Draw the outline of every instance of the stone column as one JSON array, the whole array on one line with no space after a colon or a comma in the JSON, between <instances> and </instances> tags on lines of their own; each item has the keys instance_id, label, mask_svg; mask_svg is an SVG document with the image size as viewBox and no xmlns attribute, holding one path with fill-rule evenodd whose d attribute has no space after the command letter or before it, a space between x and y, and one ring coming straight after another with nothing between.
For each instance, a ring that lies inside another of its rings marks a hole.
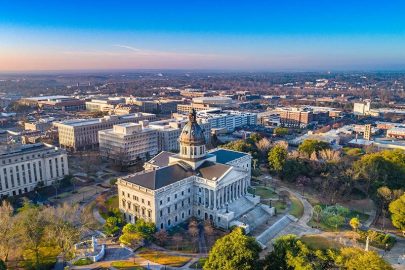
<instances>
[{"instance_id":1,"label":"stone column","mask_svg":"<svg viewBox=\"0 0 405 270\"><path fill-rule=\"evenodd\" d=\"M214 190L213 193L214 197L213 195L214 199L214 210L218 209L217 208L217 190Z\"/></svg>"},{"instance_id":2,"label":"stone column","mask_svg":"<svg viewBox=\"0 0 405 270\"><path fill-rule=\"evenodd\" d=\"M207 189L203 188L203 207L205 207L206 203L206 190Z\"/></svg>"},{"instance_id":3,"label":"stone column","mask_svg":"<svg viewBox=\"0 0 405 270\"><path fill-rule=\"evenodd\" d=\"M211 209L211 191L212 190L208 189L208 208Z\"/></svg>"}]
</instances>

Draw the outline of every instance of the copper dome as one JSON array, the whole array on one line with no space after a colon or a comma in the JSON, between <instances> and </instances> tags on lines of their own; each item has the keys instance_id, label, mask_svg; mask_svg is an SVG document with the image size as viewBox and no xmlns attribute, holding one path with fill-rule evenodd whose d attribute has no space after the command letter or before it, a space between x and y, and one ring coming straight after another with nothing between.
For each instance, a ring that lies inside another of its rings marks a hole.
<instances>
[{"instance_id":1,"label":"copper dome","mask_svg":"<svg viewBox=\"0 0 405 270\"><path fill-rule=\"evenodd\" d=\"M196 119L196 113L194 109L193 109L191 113L189 115L189 121L184 127L180 135L180 142L181 144L194 145L204 145L205 143L204 131L203 130L197 122Z\"/></svg>"}]
</instances>

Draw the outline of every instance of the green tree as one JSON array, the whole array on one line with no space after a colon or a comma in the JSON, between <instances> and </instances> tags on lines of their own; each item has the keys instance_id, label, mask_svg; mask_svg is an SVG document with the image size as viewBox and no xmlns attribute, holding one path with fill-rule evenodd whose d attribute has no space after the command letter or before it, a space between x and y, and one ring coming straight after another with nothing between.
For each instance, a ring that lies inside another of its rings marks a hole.
<instances>
[{"instance_id":1,"label":"green tree","mask_svg":"<svg viewBox=\"0 0 405 270\"><path fill-rule=\"evenodd\" d=\"M405 236L405 192L401 197L394 201L390 203L389 208L391 215L392 224L397 228L402 231L402 232Z\"/></svg>"},{"instance_id":2,"label":"green tree","mask_svg":"<svg viewBox=\"0 0 405 270\"><path fill-rule=\"evenodd\" d=\"M120 237L119 240L122 244L130 246L134 246L139 243L143 240L143 237L137 232L136 227L134 224L128 223L123 227L122 232L123 233Z\"/></svg>"},{"instance_id":3,"label":"green tree","mask_svg":"<svg viewBox=\"0 0 405 270\"><path fill-rule=\"evenodd\" d=\"M0 270L7 270L6 264L5 264L3 260L0 259Z\"/></svg>"},{"instance_id":4,"label":"green tree","mask_svg":"<svg viewBox=\"0 0 405 270\"><path fill-rule=\"evenodd\" d=\"M301 269L305 270L309 270L314 269L311 265L311 261L313 258L311 252L306 245L295 236L296 235L285 235L277 238L273 245L273 250L270 254L266 256L263 262L263 268L266 270L278 269L287 270Z\"/></svg>"},{"instance_id":5,"label":"green tree","mask_svg":"<svg viewBox=\"0 0 405 270\"><path fill-rule=\"evenodd\" d=\"M288 153L287 149L279 145L276 145L269 151L268 158L269 165L272 170L278 173L280 173L283 169L285 163L287 159Z\"/></svg>"},{"instance_id":6,"label":"green tree","mask_svg":"<svg viewBox=\"0 0 405 270\"><path fill-rule=\"evenodd\" d=\"M316 140L308 139L299 145L298 150L299 152L307 155L307 157L310 157L313 152L317 153L322 150L330 149L330 145L326 142Z\"/></svg>"},{"instance_id":7,"label":"green tree","mask_svg":"<svg viewBox=\"0 0 405 270\"><path fill-rule=\"evenodd\" d=\"M244 234L243 229L239 228L236 228L229 234L217 240L210 252L207 260L203 268L205 270L215 270L219 269L224 270L246 270L257 269L258 265L259 253L261 249L259 245L254 238Z\"/></svg>"},{"instance_id":8,"label":"green tree","mask_svg":"<svg viewBox=\"0 0 405 270\"><path fill-rule=\"evenodd\" d=\"M319 227L319 225L322 212L322 207L319 205L315 205L313 208L313 212L315 216L316 221L317 221Z\"/></svg>"},{"instance_id":9,"label":"green tree","mask_svg":"<svg viewBox=\"0 0 405 270\"><path fill-rule=\"evenodd\" d=\"M345 220L346 219L342 216L337 214L335 215L331 215L327 216L325 220L326 224L327 224L332 227L335 227L336 230L338 230L338 228L344 224Z\"/></svg>"},{"instance_id":10,"label":"green tree","mask_svg":"<svg viewBox=\"0 0 405 270\"><path fill-rule=\"evenodd\" d=\"M117 217L108 217L105 224L104 225L104 231L107 235L112 236L118 233L120 229L119 226L119 222Z\"/></svg>"},{"instance_id":11,"label":"green tree","mask_svg":"<svg viewBox=\"0 0 405 270\"><path fill-rule=\"evenodd\" d=\"M336 260L336 265L343 267L348 270L356 270L360 269L375 270L389 270L394 269L390 265L381 258L376 252L372 251L363 251L362 249L345 247L340 250L340 254L336 257L335 262Z\"/></svg>"},{"instance_id":12,"label":"green tree","mask_svg":"<svg viewBox=\"0 0 405 270\"><path fill-rule=\"evenodd\" d=\"M152 240L153 238L153 236L156 231L156 227L154 223L150 222L148 222L142 219L138 219L135 223L134 228L137 233L143 238L147 240Z\"/></svg>"},{"instance_id":13,"label":"green tree","mask_svg":"<svg viewBox=\"0 0 405 270\"><path fill-rule=\"evenodd\" d=\"M273 130L273 134L275 134L277 136L284 136L288 134L289 132L288 128L278 127Z\"/></svg>"},{"instance_id":14,"label":"green tree","mask_svg":"<svg viewBox=\"0 0 405 270\"><path fill-rule=\"evenodd\" d=\"M281 175L282 179L284 179L290 181L295 181L299 175L306 175L308 172L308 168L304 161L297 159L287 159L284 164Z\"/></svg>"},{"instance_id":15,"label":"green tree","mask_svg":"<svg viewBox=\"0 0 405 270\"><path fill-rule=\"evenodd\" d=\"M361 225L360 222L359 218L355 217L353 217L349 222L350 225L354 231L358 231L357 230L360 226Z\"/></svg>"}]
</instances>

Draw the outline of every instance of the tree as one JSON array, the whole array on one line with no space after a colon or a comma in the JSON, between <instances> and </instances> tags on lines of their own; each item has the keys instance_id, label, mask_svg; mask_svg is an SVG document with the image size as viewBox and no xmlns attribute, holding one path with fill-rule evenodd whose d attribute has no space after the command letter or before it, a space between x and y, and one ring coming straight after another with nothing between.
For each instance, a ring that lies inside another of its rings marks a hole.
<instances>
[{"instance_id":1,"label":"tree","mask_svg":"<svg viewBox=\"0 0 405 270\"><path fill-rule=\"evenodd\" d=\"M298 239L297 236L289 234L291 235L285 235L277 238L273 245L273 250L270 254L265 257L263 264L265 270L280 269L286 270L303 269L308 270L315 269L311 267L311 253L307 246Z\"/></svg>"},{"instance_id":2,"label":"tree","mask_svg":"<svg viewBox=\"0 0 405 270\"><path fill-rule=\"evenodd\" d=\"M322 207L319 205L315 205L313 208L313 213L315 214L315 218L318 224L319 227L319 225L322 211Z\"/></svg>"},{"instance_id":3,"label":"tree","mask_svg":"<svg viewBox=\"0 0 405 270\"><path fill-rule=\"evenodd\" d=\"M325 221L329 226L334 227L337 231L339 227L344 224L345 220L346 219L342 216L338 214L334 214L336 215L330 215L326 217Z\"/></svg>"},{"instance_id":4,"label":"tree","mask_svg":"<svg viewBox=\"0 0 405 270\"><path fill-rule=\"evenodd\" d=\"M140 236L146 240L152 240L153 238L153 236L156 231L156 227L154 223L150 222L148 222L142 219L138 219L135 223L135 229L137 233L139 233Z\"/></svg>"},{"instance_id":5,"label":"tree","mask_svg":"<svg viewBox=\"0 0 405 270\"><path fill-rule=\"evenodd\" d=\"M287 159L284 164L281 175L282 178L289 181L294 181L296 180L298 176L307 174L308 170L307 164L302 161L303 160L295 159Z\"/></svg>"},{"instance_id":6,"label":"tree","mask_svg":"<svg viewBox=\"0 0 405 270\"><path fill-rule=\"evenodd\" d=\"M120 228L119 228L118 224L119 226L118 218L116 217L108 217L105 224L104 225L104 231L107 235L112 236L118 233Z\"/></svg>"},{"instance_id":7,"label":"tree","mask_svg":"<svg viewBox=\"0 0 405 270\"><path fill-rule=\"evenodd\" d=\"M265 156L269 150L271 146L271 145L270 141L266 138L262 138L262 139L255 143L255 144L257 148L261 153L264 157L266 157Z\"/></svg>"},{"instance_id":8,"label":"tree","mask_svg":"<svg viewBox=\"0 0 405 270\"><path fill-rule=\"evenodd\" d=\"M322 150L330 149L330 145L326 142L316 140L308 139L299 145L298 150L299 152L304 154L308 157L310 157L313 152L318 153Z\"/></svg>"},{"instance_id":9,"label":"tree","mask_svg":"<svg viewBox=\"0 0 405 270\"><path fill-rule=\"evenodd\" d=\"M357 230L360 226L361 225L360 222L359 218L355 217L353 217L349 222L350 225L354 231L358 231Z\"/></svg>"},{"instance_id":10,"label":"tree","mask_svg":"<svg viewBox=\"0 0 405 270\"><path fill-rule=\"evenodd\" d=\"M6 265L4 261L0 259L0 270L7 270L7 269Z\"/></svg>"},{"instance_id":11,"label":"tree","mask_svg":"<svg viewBox=\"0 0 405 270\"><path fill-rule=\"evenodd\" d=\"M401 197L394 201L390 203L389 208L391 215L392 224L397 228L402 231L402 232L405 236L405 192Z\"/></svg>"},{"instance_id":12,"label":"tree","mask_svg":"<svg viewBox=\"0 0 405 270\"><path fill-rule=\"evenodd\" d=\"M278 173L279 173L283 170L284 166L285 163L287 159L288 153L287 149L279 145L276 145L269 151L268 158L270 169Z\"/></svg>"},{"instance_id":13,"label":"tree","mask_svg":"<svg viewBox=\"0 0 405 270\"><path fill-rule=\"evenodd\" d=\"M381 258L376 252L372 251L363 251L362 249L347 247L341 249L339 254L335 260L337 265L349 270L365 269L370 270L389 270L394 269L390 265Z\"/></svg>"},{"instance_id":14,"label":"tree","mask_svg":"<svg viewBox=\"0 0 405 270\"><path fill-rule=\"evenodd\" d=\"M52 207L46 208L44 211L44 215L51 221L48 225L47 232L48 237L51 241L55 242L57 246L62 250L63 257L73 255L74 244L78 242L80 239L81 234L84 230L83 221L80 210L79 206L77 205L72 206L66 203L62 205L54 208Z\"/></svg>"},{"instance_id":15,"label":"tree","mask_svg":"<svg viewBox=\"0 0 405 270\"><path fill-rule=\"evenodd\" d=\"M238 227L229 234L217 240L210 252L207 260L203 268L205 270L215 270L219 269L224 270L232 270L236 269L241 270L246 270L257 269L257 263L261 249L259 245L254 238L244 234L243 229Z\"/></svg>"},{"instance_id":16,"label":"tree","mask_svg":"<svg viewBox=\"0 0 405 270\"><path fill-rule=\"evenodd\" d=\"M156 240L160 245L164 245L165 243L168 239L168 234L166 230L162 229L163 230L157 231L154 235L154 237Z\"/></svg>"},{"instance_id":17,"label":"tree","mask_svg":"<svg viewBox=\"0 0 405 270\"><path fill-rule=\"evenodd\" d=\"M134 224L128 223L123 227L122 232L123 233L120 237L119 240L122 244L133 247L143 240L142 236L137 232L136 227Z\"/></svg>"},{"instance_id":18,"label":"tree","mask_svg":"<svg viewBox=\"0 0 405 270\"><path fill-rule=\"evenodd\" d=\"M31 251L34 255L34 264L35 268L38 268L40 264L40 248L45 239L46 227L49 223L49 219L43 215L43 213L40 208L31 204L32 203L25 202L23 206L20 210L18 217L18 225L19 233L21 241L20 243L25 251Z\"/></svg>"},{"instance_id":19,"label":"tree","mask_svg":"<svg viewBox=\"0 0 405 270\"><path fill-rule=\"evenodd\" d=\"M179 248L179 244L183 241L183 236L181 234L177 233L173 235L172 239L173 241L176 245L176 250L180 249Z\"/></svg>"},{"instance_id":20,"label":"tree","mask_svg":"<svg viewBox=\"0 0 405 270\"><path fill-rule=\"evenodd\" d=\"M14 210L10 203L4 200L0 205L0 258L6 262L7 262L10 251L13 249L15 250L17 244L16 225L16 219L13 215Z\"/></svg>"},{"instance_id":21,"label":"tree","mask_svg":"<svg viewBox=\"0 0 405 270\"><path fill-rule=\"evenodd\" d=\"M288 128L278 127L277 127L273 130L273 134L275 134L277 136L284 136L288 134L289 132Z\"/></svg>"}]
</instances>

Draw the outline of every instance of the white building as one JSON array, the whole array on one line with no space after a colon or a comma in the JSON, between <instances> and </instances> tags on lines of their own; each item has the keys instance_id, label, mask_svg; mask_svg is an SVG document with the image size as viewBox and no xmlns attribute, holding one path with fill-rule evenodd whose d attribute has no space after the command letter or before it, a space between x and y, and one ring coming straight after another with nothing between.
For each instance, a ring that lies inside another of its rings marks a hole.
<instances>
[{"instance_id":1,"label":"white building","mask_svg":"<svg viewBox=\"0 0 405 270\"><path fill-rule=\"evenodd\" d=\"M46 186L50 185L55 181L61 180L64 176L69 175L67 155L65 151L56 147L40 143L37 144L21 145L7 146L0 151L0 196L13 196L22 194L31 191L36 187L42 185Z\"/></svg>"},{"instance_id":2,"label":"white building","mask_svg":"<svg viewBox=\"0 0 405 270\"><path fill-rule=\"evenodd\" d=\"M245 153L222 149L207 152L205 146L205 138L202 130L197 121L195 111L187 124L183 129L180 138L180 154L165 152L160 153L145 166L148 170L138 173L129 175L118 179L119 208L123 213L128 222L134 223L139 218L155 223L158 229L167 229L179 224L193 216L199 219L212 221L215 226L227 228L233 224L243 226L248 232L267 221L275 209L260 204L260 197L248 194L251 177L251 156Z\"/></svg>"},{"instance_id":3,"label":"white building","mask_svg":"<svg viewBox=\"0 0 405 270\"><path fill-rule=\"evenodd\" d=\"M152 121L156 119L156 114L142 113L135 113L133 114L124 115L116 116L118 115L106 116L102 118L82 119L76 119L53 123L58 128L59 142L61 147L73 150L82 150L97 147L99 143L98 136L98 130L112 129L113 125L124 123L135 122L146 120Z\"/></svg>"},{"instance_id":4,"label":"white building","mask_svg":"<svg viewBox=\"0 0 405 270\"><path fill-rule=\"evenodd\" d=\"M356 115L368 115L370 113L371 105L370 101L365 101L367 102L355 103L354 102L353 113Z\"/></svg>"},{"instance_id":5,"label":"white building","mask_svg":"<svg viewBox=\"0 0 405 270\"><path fill-rule=\"evenodd\" d=\"M210 110L202 111L198 112L198 119L201 119L210 123L212 129L217 128L226 128L229 132L233 132L236 128L247 125L257 125L257 114L255 113L234 111L223 111L216 109L214 110Z\"/></svg>"},{"instance_id":6,"label":"white building","mask_svg":"<svg viewBox=\"0 0 405 270\"><path fill-rule=\"evenodd\" d=\"M101 156L108 158L123 165L129 165L134 164L140 160L156 155L158 151L157 134L155 130L148 127L148 121L140 121L139 124L129 123L114 125L112 129L99 131L99 148Z\"/></svg>"}]
</instances>

